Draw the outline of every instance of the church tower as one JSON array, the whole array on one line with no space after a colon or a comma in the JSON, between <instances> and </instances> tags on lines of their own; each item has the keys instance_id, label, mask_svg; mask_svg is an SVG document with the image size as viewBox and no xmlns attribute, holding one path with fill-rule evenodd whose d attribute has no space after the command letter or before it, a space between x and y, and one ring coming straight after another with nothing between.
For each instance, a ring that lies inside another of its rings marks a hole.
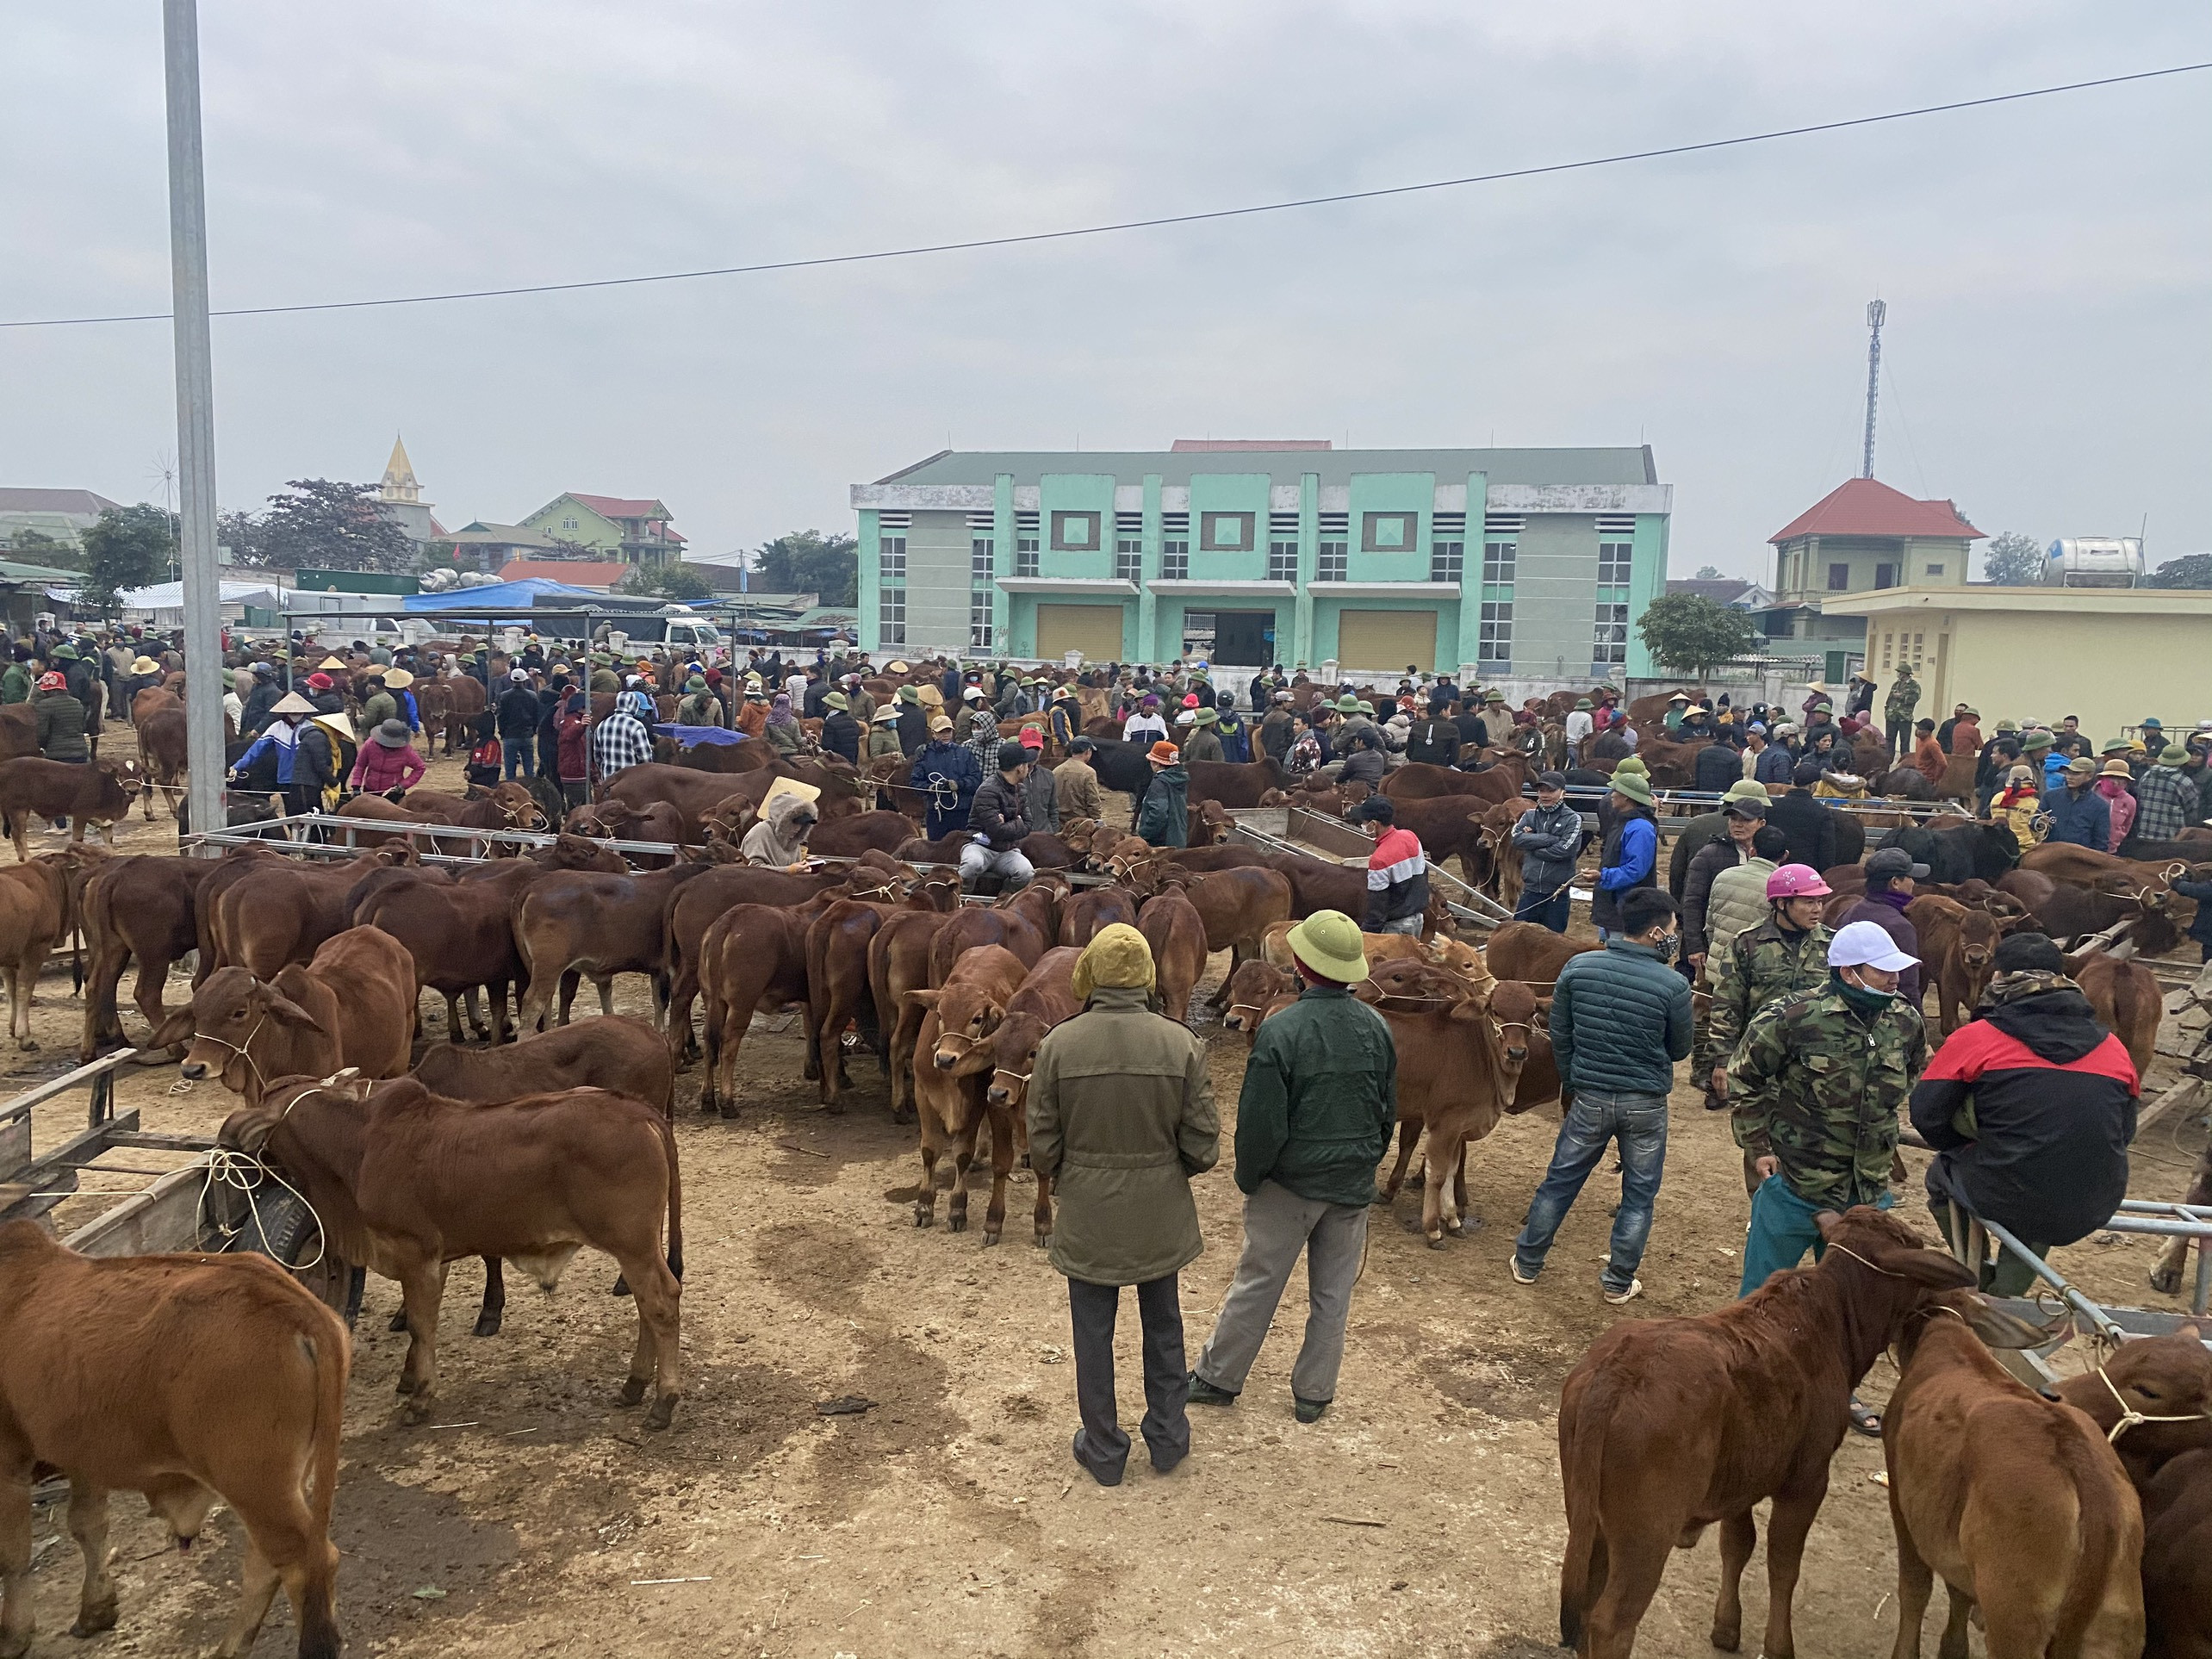
<instances>
[{"instance_id":1,"label":"church tower","mask_svg":"<svg viewBox=\"0 0 2212 1659\"><path fill-rule=\"evenodd\" d=\"M421 490L401 439L395 435L395 442L382 481L380 500L387 503L430 505L422 501Z\"/></svg>"}]
</instances>

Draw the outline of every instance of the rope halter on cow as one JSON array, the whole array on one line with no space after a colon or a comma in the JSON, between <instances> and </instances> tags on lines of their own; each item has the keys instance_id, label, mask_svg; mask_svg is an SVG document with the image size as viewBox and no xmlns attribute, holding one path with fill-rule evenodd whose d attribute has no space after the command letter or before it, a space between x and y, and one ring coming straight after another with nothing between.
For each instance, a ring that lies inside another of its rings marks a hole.
<instances>
[{"instance_id":1,"label":"rope halter on cow","mask_svg":"<svg viewBox=\"0 0 2212 1659\"><path fill-rule=\"evenodd\" d=\"M2128 1429L2142 1423L2172 1423L2192 1422L2203 1419L2212 1420L2212 1407L2202 1412L2173 1415L2153 1415L2140 1412L2130 1407L2109 1377L2103 1364L2097 1365L2097 1374L2122 1410L2122 1416L2107 1435L2108 1443L2116 1445L2120 1436Z\"/></svg>"},{"instance_id":2,"label":"rope halter on cow","mask_svg":"<svg viewBox=\"0 0 2212 1659\"><path fill-rule=\"evenodd\" d=\"M234 1044L211 1033L196 1032L196 1037L230 1050L244 1059L252 1072L255 1083L257 1101L267 1090L267 1081L250 1052L250 1045L266 1022L268 1016L265 1010L242 1044Z\"/></svg>"}]
</instances>

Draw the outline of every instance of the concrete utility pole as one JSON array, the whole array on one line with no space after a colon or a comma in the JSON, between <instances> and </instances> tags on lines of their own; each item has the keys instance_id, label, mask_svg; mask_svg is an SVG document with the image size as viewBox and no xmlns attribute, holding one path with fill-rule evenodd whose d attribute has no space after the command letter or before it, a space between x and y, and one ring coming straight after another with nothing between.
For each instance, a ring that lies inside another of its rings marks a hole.
<instances>
[{"instance_id":1,"label":"concrete utility pole","mask_svg":"<svg viewBox=\"0 0 2212 1659\"><path fill-rule=\"evenodd\" d=\"M224 741L211 351L196 0L163 0L172 266L172 306L178 429L179 529L189 688L187 702L190 817L193 830L202 832L226 828Z\"/></svg>"},{"instance_id":2,"label":"concrete utility pole","mask_svg":"<svg viewBox=\"0 0 2212 1659\"><path fill-rule=\"evenodd\" d=\"M1868 304L1867 314L1870 339L1861 477L1873 478L1876 432L1876 413L1880 355L1880 332L1886 320L1886 304L1878 298Z\"/></svg>"}]
</instances>

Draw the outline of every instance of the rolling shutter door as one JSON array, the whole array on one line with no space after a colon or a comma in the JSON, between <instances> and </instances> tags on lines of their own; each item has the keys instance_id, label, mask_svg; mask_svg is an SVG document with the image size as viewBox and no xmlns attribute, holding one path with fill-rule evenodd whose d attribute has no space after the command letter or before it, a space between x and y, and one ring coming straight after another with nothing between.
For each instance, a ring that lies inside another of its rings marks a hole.
<instances>
[{"instance_id":1,"label":"rolling shutter door","mask_svg":"<svg viewBox=\"0 0 2212 1659\"><path fill-rule=\"evenodd\" d=\"M1104 663L1122 659L1123 609L1121 605L1039 604L1036 613L1037 656L1041 659L1056 662L1069 650L1080 650L1089 662Z\"/></svg>"},{"instance_id":2,"label":"rolling shutter door","mask_svg":"<svg viewBox=\"0 0 2212 1659\"><path fill-rule=\"evenodd\" d=\"M1343 668L1401 671L1409 663L1430 671L1435 668L1438 623L1435 612L1347 611L1339 613L1338 661Z\"/></svg>"}]
</instances>

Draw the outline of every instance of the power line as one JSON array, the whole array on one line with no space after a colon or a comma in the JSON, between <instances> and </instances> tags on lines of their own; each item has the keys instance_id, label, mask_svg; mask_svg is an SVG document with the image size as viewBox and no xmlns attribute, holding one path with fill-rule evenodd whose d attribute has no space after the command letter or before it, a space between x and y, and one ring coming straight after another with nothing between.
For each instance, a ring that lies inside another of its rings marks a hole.
<instances>
[{"instance_id":1,"label":"power line","mask_svg":"<svg viewBox=\"0 0 2212 1659\"><path fill-rule=\"evenodd\" d=\"M1445 179L1059 229L717 268L370 299L238 308L213 311L211 316L238 317L388 308L597 289L861 264L944 253L1036 244L1246 217L1466 187L1734 148L1779 140L1830 133L2210 70L2208 61L1747 134ZM169 313L0 320L0 328L53 327L169 320Z\"/></svg>"}]
</instances>

